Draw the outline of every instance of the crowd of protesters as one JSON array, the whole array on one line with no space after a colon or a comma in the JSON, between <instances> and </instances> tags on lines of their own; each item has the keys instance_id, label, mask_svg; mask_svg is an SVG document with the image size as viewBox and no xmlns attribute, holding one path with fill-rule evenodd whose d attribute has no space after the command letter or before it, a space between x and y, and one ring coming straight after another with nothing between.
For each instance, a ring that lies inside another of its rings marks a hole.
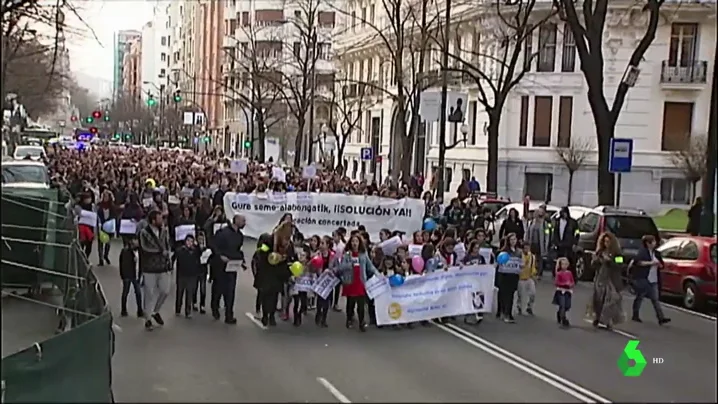
<instances>
[{"instance_id":1,"label":"crowd of protesters","mask_svg":"<svg viewBox=\"0 0 718 404\"><path fill-rule=\"evenodd\" d=\"M218 228L229 224L230 231L241 234L244 217L225 218L223 200L225 192L302 191L371 195L393 198L421 198L426 202L425 220L434 224L408 236L386 228L374 241L364 229L336 229L332 235L304 235L293 224L290 214L276 227L289 236L293 259L308 264L315 255L325 260L319 271L341 266L342 258L346 256L360 272L341 285L325 300L291 292L292 275L266 276L266 256L260 248L278 242L272 233L260 238L251 266L258 291L255 310L264 325L276 325L275 313L298 326L308 311L316 310L315 323L326 328L328 312L341 312L340 297L346 297L346 326L366 330L366 325L376 322L372 305L361 283L375 274L409 274L412 260L405 245L388 255L375 244L398 234L408 244L420 245L425 274L457 265L488 264L497 265L497 317L508 323L513 323L515 313L533 315L537 281L548 271L553 273L556 288L552 301L558 306L557 323L568 327L568 313L575 278L577 226L564 207L557 221L551 222L540 207L529 220L521 220L514 210L498 230L493 227L492 211L480 208L475 180L463 181L456 197L447 204L424 189L424 179L419 174L403 185L390 176L381 181L353 181L336 170L319 171L316 180L302 179L301 169L285 168L287 181L278 181L271 176L271 163L248 162L246 175L232 172L229 158L219 153L196 154L170 150L96 148L91 151L57 150L51 154L48 163L54 186L65 189L75 198L76 209L96 211L99 224L112 220L132 219L153 230L124 239L119 265L123 286L121 314L127 315L126 300L133 286L139 317L145 317L147 327L164 324L158 310L170 292L170 276L147 276L150 264L141 261L144 249L164 258L161 273L170 272L176 262L176 314L191 317L193 311L205 312L207 278L217 284L213 261L201 257L221 255L224 267L233 259L217 252L215 239ZM614 237L607 233L601 237L593 264L598 267L591 310L597 327L600 321L609 327L622 321L621 285L615 279L618 268L611 260L621 254ZM110 265L110 243L101 241L94 228L80 228L80 240L89 259L96 244L98 265ZM662 264L649 239L645 240L647 260L635 263L653 280L647 288L654 287L657 270ZM236 322L232 315L233 298L218 290L210 305L214 317L219 318L219 298L224 297L226 323ZM196 225L196 235L174 242L175 227L187 224ZM156 289L153 306L149 307L141 292L140 278ZM502 251L509 255L511 264L498 264L495 259ZM468 323L480 323L482 315L470 315L462 320ZM657 310L660 323L670 321ZM500 240L500 248L492 247L492 240ZM634 320L639 320L634 303ZM436 321L447 322L453 318L443 318Z\"/></svg>"}]
</instances>

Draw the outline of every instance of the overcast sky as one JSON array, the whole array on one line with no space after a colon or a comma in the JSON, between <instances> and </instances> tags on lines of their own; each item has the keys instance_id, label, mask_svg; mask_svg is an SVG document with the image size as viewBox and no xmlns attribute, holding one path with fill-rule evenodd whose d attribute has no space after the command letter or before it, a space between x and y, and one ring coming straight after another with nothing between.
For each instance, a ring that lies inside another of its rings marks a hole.
<instances>
[{"instance_id":1,"label":"overcast sky","mask_svg":"<svg viewBox=\"0 0 718 404\"><path fill-rule=\"evenodd\" d=\"M130 29L141 30L142 26L152 18L152 2L147 0L73 0L81 8L79 12L94 32L98 39L94 39L88 28L81 36L75 35L68 38L68 47L70 51L71 65L73 72L77 73L80 84L88 88L92 92L100 96L107 96L111 95L113 72L113 34L120 30ZM74 16L68 16L68 23L78 27L82 25Z\"/></svg>"}]
</instances>

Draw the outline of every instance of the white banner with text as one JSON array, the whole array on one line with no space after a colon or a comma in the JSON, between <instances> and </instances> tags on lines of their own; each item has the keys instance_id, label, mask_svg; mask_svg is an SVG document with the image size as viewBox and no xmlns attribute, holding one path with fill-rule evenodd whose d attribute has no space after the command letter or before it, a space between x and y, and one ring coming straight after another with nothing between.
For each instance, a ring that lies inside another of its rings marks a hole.
<instances>
[{"instance_id":1,"label":"white banner with text","mask_svg":"<svg viewBox=\"0 0 718 404\"><path fill-rule=\"evenodd\" d=\"M447 271L435 272L424 275L414 275L407 277L401 286L392 287L390 292L379 295L375 301L377 325L388 325L408 323L443 317L454 316L476 313L490 312L493 304L494 292L495 267L491 265L474 265L463 267L450 267Z\"/></svg>"},{"instance_id":2,"label":"white banner with text","mask_svg":"<svg viewBox=\"0 0 718 404\"><path fill-rule=\"evenodd\" d=\"M372 196L347 195L341 194L291 192L284 194L248 194L227 192L224 197L224 209L228 220L238 213L246 217L246 225L242 232L248 237L257 238L263 233L271 233L284 214L292 214L296 226L307 238L311 235L329 235L340 226L352 231L361 225L365 226L367 231L373 239L378 238L379 231L384 228L401 231L411 234L421 228L424 211L424 202L418 199L395 199Z\"/></svg>"}]
</instances>

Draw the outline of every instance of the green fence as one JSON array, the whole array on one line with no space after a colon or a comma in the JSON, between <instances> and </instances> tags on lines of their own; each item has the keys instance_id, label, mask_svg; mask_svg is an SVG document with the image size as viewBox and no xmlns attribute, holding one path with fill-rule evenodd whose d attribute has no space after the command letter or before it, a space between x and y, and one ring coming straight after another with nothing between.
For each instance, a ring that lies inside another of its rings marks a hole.
<instances>
[{"instance_id":1,"label":"green fence","mask_svg":"<svg viewBox=\"0 0 718 404\"><path fill-rule=\"evenodd\" d=\"M111 377L111 359L114 349L113 321L99 284L76 240L75 224L67 206L68 199L53 190L32 190L2 189L2 274L3 299L29 299L37 304L49 305L39 297L40 290L58 290L62 297L61 303L53 303L57 309L59 327L57 335L36 344L29 342L27 348L3 358L1 363L3 402L112 402ZM5 293L6 288L26 288L30 293L26 295L9 295ZM3 324L4 328L11 330L14 324Z\"/></svg>"}]
</instances>

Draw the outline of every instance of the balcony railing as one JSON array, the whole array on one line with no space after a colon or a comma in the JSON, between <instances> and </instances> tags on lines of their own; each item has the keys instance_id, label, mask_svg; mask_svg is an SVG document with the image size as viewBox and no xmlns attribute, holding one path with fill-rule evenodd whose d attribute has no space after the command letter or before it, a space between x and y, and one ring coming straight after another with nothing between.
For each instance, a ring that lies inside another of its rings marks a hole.
<instances>
[{"instance_id":1,"label":"balcony railing","mask_svg":"<svg viewBox=\"0 0 718 404\"><path fill-rule=\"evenodd\" d=\"M662 61L661 78L661 83L680 84L705 84L707 81L707 61L694 61L686 63L669 63L669 61ZM677 65L670 65L672 64L679 64Z\"/></svg>"}]
</instances>

